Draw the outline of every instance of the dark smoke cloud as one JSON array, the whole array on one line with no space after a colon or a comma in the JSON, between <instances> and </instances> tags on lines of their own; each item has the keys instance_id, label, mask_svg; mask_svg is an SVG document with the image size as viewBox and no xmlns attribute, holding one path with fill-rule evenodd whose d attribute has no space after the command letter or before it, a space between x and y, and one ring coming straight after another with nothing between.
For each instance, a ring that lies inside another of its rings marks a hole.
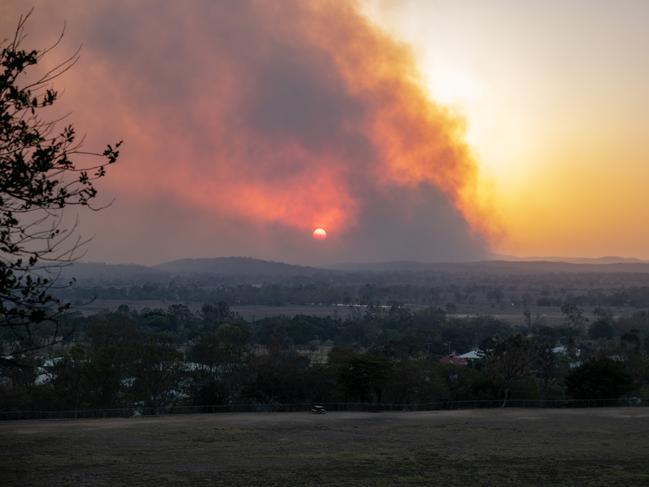
<instances>
[{"instance_id":1,"label":"dark smoke cloud","mask_svg":"<svg viewBox=\"0 0 649 487\"><path fill-rule=\"evenodd\" d=\"M29 26L29 43L42 47L52 41L65 18L69 28L58 52L62 56L83 43L82 61L56 85L65 91L61 104L74 111L73 121L89 135L87 145L96 147L122 137L126 142L121 160L101 188L117 202L102 213L83 216L83 231L96 234L87 257L110 261L154 262L189 256L247 255L298 262L314 263L353 260L449 260L478 258L486 254L485 233L488 217L474 202L475 166L462 139L462 123L428 100L414 80L416 70L408 50L385 35L361 16L355 3L291 1L185 1L65 1L38 3ZM1 32L9 33L26 4L15 1L2 6ZM310 236L312 228L323 226L330 232L327 241L315 242Z\"/></svg>"}]
</instances>

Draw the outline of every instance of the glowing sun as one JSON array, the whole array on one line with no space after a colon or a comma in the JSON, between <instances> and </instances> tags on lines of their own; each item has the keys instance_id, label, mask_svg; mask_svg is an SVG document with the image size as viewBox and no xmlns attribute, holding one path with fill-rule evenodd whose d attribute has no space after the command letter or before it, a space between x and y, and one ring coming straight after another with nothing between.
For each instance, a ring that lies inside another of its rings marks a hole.
<instances>
[{"instance_id":1,"label":"glowing sun","mask_svg":"<svg viewBox=\"0 0 649 487\"><path fill-rule=\"evenodd\" d=\"M327 237L327 231L322 228L317 228L313 231L312 235L314 239L319 240L325 240Z\"/></svg>"}]
</instances>

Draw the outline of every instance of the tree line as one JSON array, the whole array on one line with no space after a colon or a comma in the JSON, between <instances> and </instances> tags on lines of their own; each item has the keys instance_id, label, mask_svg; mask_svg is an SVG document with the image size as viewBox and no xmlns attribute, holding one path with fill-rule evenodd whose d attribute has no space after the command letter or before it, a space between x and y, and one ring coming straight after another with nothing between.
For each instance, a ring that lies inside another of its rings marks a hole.
<instances>
[{"instance_id":1,"label":"tree line","mask_svg":"<svg viewBox=\"0 0 649 487\"><path fill-rule=\"evenodd\" d=\"M306 316L278 316L248 322L230 311L226 303L215 303L195 312L179 304L163 310L131 311L127 306L91 316L69 315L66 326L75 332L55 348L14 357L21 365L4 365L0 370L1 409L29 409L49 410L190 405L266 404L324 402L403 403L467 400L555 399L611 399L624 395L649 399L649 318L646 312L618 319L601 308L592 322L585 322L579 307L565 308L565 326L543 327L521 321L517 327L490 317L457 318L436 307L415 311L399 306L386 308L371 307L360 316L345 318ZM474 350L477 357L466 361L453 354Z\"/></svg>"}]
</instances>

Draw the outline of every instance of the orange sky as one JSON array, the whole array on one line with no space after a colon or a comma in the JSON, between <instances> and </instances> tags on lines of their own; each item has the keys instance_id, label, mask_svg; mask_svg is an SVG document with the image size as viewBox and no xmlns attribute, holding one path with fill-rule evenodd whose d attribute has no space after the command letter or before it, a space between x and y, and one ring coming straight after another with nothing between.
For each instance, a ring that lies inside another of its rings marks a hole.
<instances>
[{"instance_id":1,"label":"orange sky","mask_svg":"<svg viewBox=\"0 0 649 487\"><path fill-rule=\"evenodd\" d=\"M504 0L452 2L370 0L364 3L367 12L395 36L412 46L432 97L455 108L467 118L468 141L479 162L484 188L490 195L504 227L504 237L491 245L495 252L523 255L589 256L616 255L649 258L649 196L645 188L649 177L649 78L649 3L643 0L600 1L580 0L521 1Z\"/></svg>"}]
</instances>

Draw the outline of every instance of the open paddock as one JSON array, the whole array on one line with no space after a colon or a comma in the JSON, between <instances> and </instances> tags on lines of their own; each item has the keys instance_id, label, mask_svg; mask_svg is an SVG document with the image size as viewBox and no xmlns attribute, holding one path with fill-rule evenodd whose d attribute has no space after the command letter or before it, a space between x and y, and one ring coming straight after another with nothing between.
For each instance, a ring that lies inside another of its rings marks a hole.
<instances>
[{"instance_id":1,"label":"open paddock","mask_svg":"<svg viewBox=\"0 0 649 487\"><path fill-rule=\"evenodd\" d=\"M599 408L595 409L499 409L397 413L340 412L314 416L308 413L247 413L205 414L97 420L9 421L0 423L0 440L3 446L0 467L3 486L163 486L188 485L233 486L336 486L529 485L633 486L649 485L649 408Z\"/></svg>"}]
</instances>

